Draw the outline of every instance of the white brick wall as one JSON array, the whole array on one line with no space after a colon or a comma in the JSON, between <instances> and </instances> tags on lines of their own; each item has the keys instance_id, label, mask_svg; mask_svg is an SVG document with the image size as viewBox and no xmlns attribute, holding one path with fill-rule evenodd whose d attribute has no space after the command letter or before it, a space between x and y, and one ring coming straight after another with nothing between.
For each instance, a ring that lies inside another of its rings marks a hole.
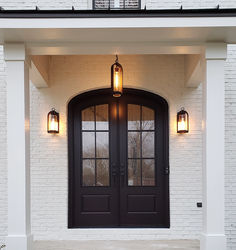
<instances>
[{"instance_id":1,"label":"white brick wall","mask_svg":"<svg viewBox=\"0 0 236 250\"><path fill-rule=\"evenodd\" d=\"M120 238L127 239L128 232L134 238L193 238L197 238L201 228L201 209L196 208L196 202L201 200L201 136L199 120L201 120L201 86L197 89L187 89L183 87L183 56L177 56L158 59L153 57L138 57L132 60L128 57L121 57L121 61L127 73L126 80L128 85L147 89L161 94L169 100L170 106L170 125L171 129L170 142L170 157L171 173L170 177L171 211L171 230L144 230L137 232L137 230L115 230L100 230L98 234L96 230L66 230L67 220L67 150L66 127L66 104L70 97L86 88L105 87L109 85L109 67L114 58L108 57L96 58L92 62L90 58L82 57L78 60L73 57L53 57L52 62L52 83L49 89L39 90L31 86L31 138L32 149L31 153L32 173L32 229L36 239L76 239L94 238L114 239L119 231ZM236 250L236 124L236 46L229 46L228 59L225 66L226 101L226 230L228 241L228 250ZM0 243L4 241L7 230L7 168L6 135L6 85L4 80L5 70L2 48L0 46ZM0 6L11 9L34 8L37 4L41 9L56 8L69 8L73 5L77 8L83 9L87 7L87 0L59 0L55 1L43 0L29 0L25 1L13 0L1 0ZM195 8L214 7L219 4L223 7L236 7L236 1L232 0L223 1L207 0L187 0L183 1L177 0L147 0L147 8L179 8L180 4L187 8ZM182 137L175 134L174 127L176 109L184 105L191 115L191 133ZM59 109L63 126L60 136L49 136L46 132L46 114L53 105ZM137 62L141 63L148 74L137 72ZM146 67L146 62L150 67L150 61L156 68ZM155 76L151 74L151 69L156 72ZM98 69L98 65L103 66L102 70ZM155 90L150 83L155 83Z\"/></svg>"},{"instance_id":2,"label":"white brick wall","mask_svg":"<svg viewBox=\"0 0 236 250\"><path fill-rule=\"evenodd\" d=\"M91 1L89 0L52 0L21 0L23 1L15 0L1 0L0 2L0 6L4 8L5 9L35 9L36 6L41 9L71 9L73 5L76 9L87 9L88 7L88 1Z\"/></svg>"},{"instance_id":3,"label":"white brick wall","mask_svg":"<svg viewBox=\"0 0 236 250\"><path fill-rule=\"evenodd\" d=\"M171 230L121 230L84 230L80 229L67 230L67 149L66 126L66 115L67 103L71 97L86 90L110 86L110 66L114 60L114 56L56 56L51 58L51 79L50 88L39 90L32 86L31 91L31 129L32 155L31 159L32 175L32 229L36 239L118 239L132 239L185 238L198 238L201 230L201 209L196 207L196 202L201 200L201 86L197 89L189 89L184 87L184 56L120 56L120 60L125 70L125 86L141 88L158 93L167 98L170 106L170 164L171 168L170 183L171 225ZM181 106L185 106L191 116L191 133L184 135L177 135L175 120L177 111ZM60 111L62 130L59 136L49 135L46 131L46 114L53 106Z\"/></svg>"},{"instance_id":4,"label":"white brick wall","mask_svg":"<svg viewBox=\"0 0 236 250\"><path fill-rule=\"evenodd\" d=\"M69 9L73 6L78 9L84 9L88 8L90 0L52 0L54 1L48 0L7 0L9 1L4 0L0 0L0 6L6 9L34 9L36 5L41 9ZM153 9L162 8L166 9L175 8L180 8L181 4L185 8L214 8L219 4L223 8L229 8L236 7L236 0L160 0L141 0L145 2L148 9Z\"/></svg>"},{"instance_id":5,"label":"white brick wall","mask_svg":"<svg viewBox=\"0 0 236 250\"><path fill-rule=\"evenodd\" d=\"M6 141L7 137L6 134L7 133L6 126L6 85L4 77L5 75L5 64L3 58L3 47L0 47L0 246L4 239L5 234L6 236L7 226L7 152L6 145L7 147Z\"/></svg>"},{"instance_id":6,"label":"white brick wall","mask_svg":"<svg viewBox=\"0 0 236 250\"><path fill-rule=\"evenodd\" d=\"M5 1L7 0L0 0L0 6L6 9L34 9L36 5L41 9L69 9L73 6L78 9L84 9L88 8L90 0L52 0L54 1L48 0L11 0ZM229 8L236 7L236 0L160 0L141 0L145 2L148 9L153 9L162 8L166 9L173 8L180 8L181 4L185 8L211 8L215 7L219 4L223 8Z\"/></svg>"},{"instance_id":7,"label":"white brick wall","mask_svg":"<svg viewBox=\"0 0 236 250\"><path fill-rule=\"evenodd\" d=\"M225 159L226 167L225 171L226 201L226 231L228 239L228 249L236 249L236 46L230 45L232 46L228 46L228 58L225 67L225 85L226 89L225 94L226 105L225 112L225 130L226 128L225 136L226 140L225 151L226 154Z\"/></svg>"},{"instance_id":8,"label":"white brick wall","mask_svg":"<svg viewBox=\"0 0 236 250\"><path fill-rule=\"evenodd\" d=\"M52 62L53 79L50 88L39 90L31 86L31 139L32 148L31 152L32 172L32 228L36 239L76 239L80 238L85 239L89 237L96 239L102 237L106 239L114 238L114 230L101 230L99 235L96 230L66 230L67 220L67 167L66 112L66 104L69 98L83 89L86 83L88 89L99 86L104 87L109 86L109 65L113 62L113 58L109 57L92 60L83 56L79 61L74 57L53 57ZM171 128L170 147L170 157L171 173L170 177L171 207L171 230L145 230L141 231L129 230L132 237L156 239L157 238L197 238L201 227L201 212L194 204L201 199L201 141L200 124L195 124L196 121L201 119L201 89L189 89L183 88L183 57L179 56L157 59L145 56L137 58L124 57L120 59L127 72L125 82L131 87L135 81L137 87L141 87L145 82L145 89L156 91L168 98L170 105ZM228 59L225 67L226 71L226 230L228 238L228 249L236 249L236 226L235 206L236 188L235 181L236 169L235 165L236 137L235 127L236 113L236 79L235 75L236 55L236 46L229 46ZM0 181L0 240L4 241L4 236L6 235L7 205L6 133L6 88L4 80L4 63L1 47L0 110L0 135L0 166L1 170ZM183 137L177 136L174 127L176 109L182 105L186 107L191 115L191 133ZM46 114L53 105L60 110L62 125L62 132L59 137L46 134ZM120 238L127 239L127 231L120 230ZM155 89L146 83L149 81L156 83ZM93 71L93 77L88 81L87 75L92 76L91 71ZM104 69L99 69L96 65L104 65ZM150 73L157 69L156 77ZM136 63L142 64L142 70L138 67ZM150 68L150 61L154 68ZM146 74L141 74L143 69ZM165 77L169 75L169 80Z\"/></svg>"},{"instance_id":9,"label":"white brick wall","mask_svg":"<svg viewBox=\"0 0 236 250\"><path fill-rule=\"evenodd\" d=\"M222 0L218 1L214 0L170 0L164 0L160 1L156 0L146 0L146 5L148 9L157 9L162 8L166 9L173 8L180 8L180 7L182 4L183 8L214 8L219 4L221 8L229 8L236 7L236 1L232 0Z\"/></svg>"}]
</instances>

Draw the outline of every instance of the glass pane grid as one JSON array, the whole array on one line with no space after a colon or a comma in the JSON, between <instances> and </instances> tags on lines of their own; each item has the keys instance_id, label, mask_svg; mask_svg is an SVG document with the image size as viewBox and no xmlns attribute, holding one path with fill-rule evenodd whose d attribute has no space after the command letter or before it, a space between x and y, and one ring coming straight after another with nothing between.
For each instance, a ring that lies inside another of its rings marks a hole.
<instances>
[{"instance_id":1,"label":"glass pane grid","mask_svg":"<svg viewBox=\"0 0 236 250\"><path fill-rule=\"evenodd\" d=\"M109 186L110 184L109 156L109 125L108 104L104 104L102 105L98 105L87 108L82 111L82 149L82 186Z\"/></svg>"},{"instance_id":2,"label":"glass pane grid","mask_svg":"<svg viewBox=\"0 0 236 250\"><path fill-rule=\"evenodd\" d=\"M140 105L132 104L128 104L128 117L127 121L128 133L128 186L155 186L155 157L154 153L155 147L155 119L154 110L144 106Z\"/></svg>"}]
</instances>

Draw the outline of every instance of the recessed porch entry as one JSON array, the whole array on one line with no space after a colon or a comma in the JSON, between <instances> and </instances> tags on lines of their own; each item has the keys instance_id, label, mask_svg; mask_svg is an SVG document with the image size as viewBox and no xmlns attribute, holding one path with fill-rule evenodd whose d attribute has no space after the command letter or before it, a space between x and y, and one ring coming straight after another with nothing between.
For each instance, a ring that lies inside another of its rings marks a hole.
<instances>
[{"instance_id":1,"label":"recessed porch entry","mask_svg":"<svg viewBox=\"0 0 236 250\"><path fill-rule=\"evenodd\" d=\"M110 89L102 89L85 93L77 96L71 100L68 106L68 128L69 162L69 228L138 227L169 227L169 193L168 184L169 180L168 161L168 104L162 97L145 91L130 89L124 89L123 95L119 98L113 97Z\"/></svg>"}]
</instances>

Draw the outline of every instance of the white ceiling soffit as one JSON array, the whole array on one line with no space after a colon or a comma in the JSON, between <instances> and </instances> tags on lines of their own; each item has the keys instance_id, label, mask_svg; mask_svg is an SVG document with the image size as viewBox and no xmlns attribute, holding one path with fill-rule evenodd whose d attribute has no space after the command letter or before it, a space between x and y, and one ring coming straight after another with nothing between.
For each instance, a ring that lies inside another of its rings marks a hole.
<instances>
[{"instance_id":1,"label":"white ceiling soffit","mask_svg":"<svg viewBox=\"0 0 236 250\"><path fill-rule=\"evenodd\" d=\"M221 42L232 44L236 44L236 9L220 9L218 6L216 9L184 10L182 8L175 10L152 10L118 11L74 10L74 7L70 10L40 10L37 8L34 10L4 10L0 9L0 44L9 43L25 43L30 54L34 55L61 54L112 54L116 53L123 54L197 54L201 53L202 46L207 42Z\"/></svg>"}]
</instances>

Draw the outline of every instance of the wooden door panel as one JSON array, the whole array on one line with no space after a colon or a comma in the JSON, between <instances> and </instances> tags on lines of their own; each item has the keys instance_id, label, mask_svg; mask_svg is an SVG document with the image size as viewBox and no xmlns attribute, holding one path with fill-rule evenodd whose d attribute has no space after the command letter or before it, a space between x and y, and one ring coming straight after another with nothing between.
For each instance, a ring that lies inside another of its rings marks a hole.
<instances>
[{"instance_id":1,"label":"wooden door panel","mask_svg":"<svg viewBox=\"0 0 236 250\"><path fill-rule=\"evenodd\" d=\"M127 205L128 203L127 212L130 213L145 213L156 212L156 196L154 195L141 195L143 194L137 195L139 194L131 195L131 194L127 196Z\"/></svg>"},{"instance_id":2,"label":"wooden door panel","mask_svg":"<svg viewBox=\"0 0 236 250\"><path fill-rule=\"evenodd\" d=\"M111 195L83 195L81 198L82 209L81 210L82 213L104 213L111 213L111 203L110 205L111 199Z\"/></svg>"},{"instance_id":3,"label":"wooden door panel","mask_svg":"<svg viewBox=\"0 0 236 250\"><path fill-rule=\"evenodd\" d=\"M162 199L165 194L167 176L165 174L164 143L166 134L164 132L164 111L160 104L151 99L127 93L120 98L120 107L123 111L119 116L120 150L120 157L122 177L120 184L120 225L124 227L169 227L168 219L166 211L168 211L168 203Z\"/></svg>"},{"instance_id":4,"label":"wooden door panel","mask_svg":"<svg viewBox=\"0 0 236 250\"><path fill-rule=\"evenodd\" d=\"M168 162L168 107L166 102L161 98L153 94L138 90L124 89L124 94L119 98L113 98L109 90L93 91L75 98L69 105L69 171L69 228L87 227L91 228L98 227L169 227Z\"/></svg>"},{"instance_id":5,"label":"wooden door panel","mask_svg":"<svg viewBox=\"0 0 236 250\"><path fill-rule=\"evenodd\" d=\"M114 166L117 166L117 158L111 145L116 145L116 140L117 136L116 131L116 118L114 115L114 109L116 106L116 101L109 95L96 95L91 99L85 98L74 106L73 122L74 156L74 171L72 176L73 180L73 185L70 189L73 191L71 195L73 200L72 209L72 216L71 227L117 227L119 224L119 186L114 177L114 172L117 179Z\"/></svg>"}]
</instances>

